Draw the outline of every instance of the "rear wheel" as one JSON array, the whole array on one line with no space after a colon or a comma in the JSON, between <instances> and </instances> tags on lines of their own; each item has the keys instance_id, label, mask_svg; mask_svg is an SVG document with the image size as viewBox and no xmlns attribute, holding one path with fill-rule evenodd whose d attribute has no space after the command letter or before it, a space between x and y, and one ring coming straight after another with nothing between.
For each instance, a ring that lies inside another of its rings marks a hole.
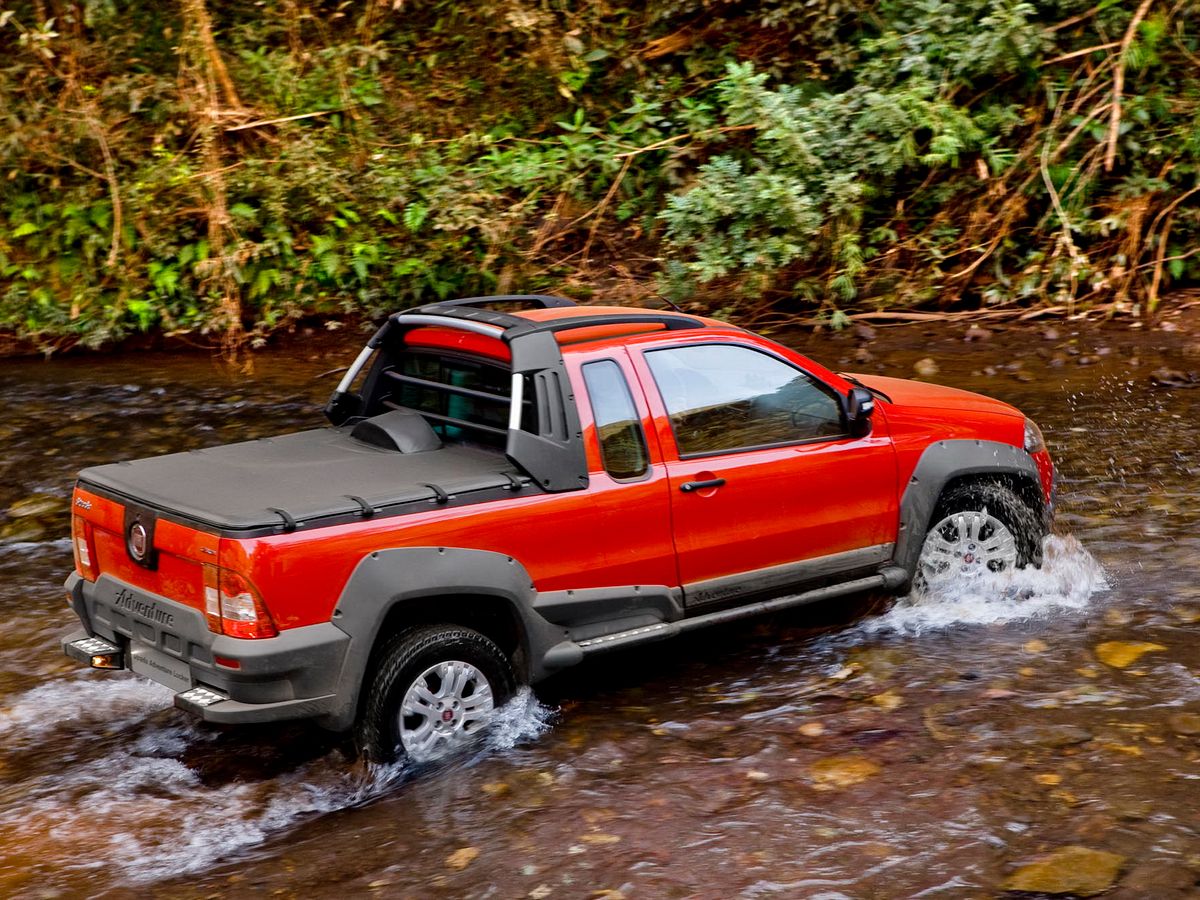
<instances>
[{"instance_id":1,"label":"rear wheel","mask_svg":"<svg viewBox=\"0 0 1200 900\"><path fill-rule=\"evenodd\" d=\"M382 652L359 719L356 736L361 753L374 762L391 762L404 757L417 763L443 759L468 745L486 728L496 709L509 699L515 688L515 677L510 661L493 641L473 629L450 625L435 625L407 631L394 637Z\"/></svg>"},{"instance_id":2,"label":"rear wheel","mask_svg":"<svg viewBox=\"0 0 1200 900\"><path fill-rule=\"evenodd\" d=\"M995 484L969 484L954 488L943 496L934 512L918 563L918 579L928 586L937 586L955 578L1007 571L1041 563L1041 540L1045 532L1040 517L1009 488Z\"/></svg>"}]
</instances>

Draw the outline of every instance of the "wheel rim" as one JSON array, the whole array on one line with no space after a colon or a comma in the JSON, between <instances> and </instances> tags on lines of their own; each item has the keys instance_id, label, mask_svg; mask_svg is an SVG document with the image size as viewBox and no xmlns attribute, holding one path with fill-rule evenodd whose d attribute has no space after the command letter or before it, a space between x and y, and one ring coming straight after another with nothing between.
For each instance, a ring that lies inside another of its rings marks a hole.
<instances>
[{"instance_id":1,"label":"wheel rim","mask_svg":"<svg viewBox=\"0 0 1200 900\"><path fill-rule=\"evenodd\" d=\"M964 510L949 514L931 528L923 545L920 563L921 573L927 584L955 577L977 575L1014 569L1017 563L1018 551L1015 536L1004 523L984 510Z\"/></svg>"},{"instance_id":2,"label":"wheel rim","mask_svg":"<svg viewBox=\"0 0 1200 900\"><path fill-rule=\"evenodd\" d=\"M407 755L418 761L430 760L441 756L464 744L489 721L494 710L494 697L491 684L478 668L464 661L450 660L432 665L416 678L405 694L399 716L400 743Z\"/></svg>"}]
</instances>

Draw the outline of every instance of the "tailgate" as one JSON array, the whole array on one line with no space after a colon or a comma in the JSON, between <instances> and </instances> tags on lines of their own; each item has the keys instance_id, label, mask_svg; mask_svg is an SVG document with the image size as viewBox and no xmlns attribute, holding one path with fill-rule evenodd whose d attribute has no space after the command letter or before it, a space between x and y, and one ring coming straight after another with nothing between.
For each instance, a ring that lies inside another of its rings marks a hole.
<instances>
[{"instance_id":1,"label":"tailgate","mask_svg":"<svg viewBox=\"0 0 1200 900\"><path fill-rule=\"evenodd\" d=\"M194 654L188 646L212 641L205 618L203 564L216 565L220 537L161 518L155 509L107 498L77 485L72 500L72 528L77 570L87 579L112 588L95 592L94 608L87 610L97 633L108 639L128 638L185 659ZM199 655L208 655L206 647Z\"/></svg>"}]
</instances>

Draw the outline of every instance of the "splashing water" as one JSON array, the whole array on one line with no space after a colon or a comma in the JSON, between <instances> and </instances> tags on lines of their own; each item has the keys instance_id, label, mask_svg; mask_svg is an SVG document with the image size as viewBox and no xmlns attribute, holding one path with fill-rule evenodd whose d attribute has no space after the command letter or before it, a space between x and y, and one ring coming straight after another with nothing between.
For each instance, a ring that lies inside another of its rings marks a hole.
<instances>
[{"instance_id":1,"label":"splashing water","mask_svg":"<svg viewBox=\"0 0 1200 900\"><path fill-rule=\"evenodd\" d=\"M188 750L214 739L214 732L166 708L170 696L164 689L136 677L108 679L80 677L44 685L25 693L0 714L0 772L8 765L27 769L18 793L0 786L0 839L6 847L24 846L31 857L63 870L118 869L128 882L143 882L205 869L220 859L260 843L302 819L369 803L409 780L415 770L407 764L355 766L336 750L282 775L261 781L209 784L182 759ZM540 703L526 687L500 709L477 755L443 762L442 769L468 766L538 738L550 729L555 710ZM53 765L39 765L39 744L53 730L70 730L80 754L63 756ZM103 835L97 840L97 822L103 822Z\"/></svg>"},{"instance_id":2,"label":"splashing water","mask_svg":"<svg viewBox=\"0 0 1200 900\"><path fill-rule=\"evenodd\" d=\"M884 614L864 621L859 627L868 634L887 632L915 635L956 625L983 625L1038 618L1063 610L1083 609L1095 593L1109 587L1102 567L1074 537L1051 535L1043 541L1043 563L1040 569L1029 568L962 579L950 579L935 588L919 588L899 600Z\"/></svg>"}]
</instances>

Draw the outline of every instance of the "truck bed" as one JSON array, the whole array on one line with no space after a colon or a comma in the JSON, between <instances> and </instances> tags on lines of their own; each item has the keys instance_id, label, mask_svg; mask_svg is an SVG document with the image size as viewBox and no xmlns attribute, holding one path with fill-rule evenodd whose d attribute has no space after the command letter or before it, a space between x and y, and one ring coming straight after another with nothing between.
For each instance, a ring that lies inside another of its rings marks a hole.
<instances>
[{"instance_id":1,"label":"truck bed","mask_svg":"<svg viewBox=\"0 0 1200 900\"><path fill-rule=\"evenodd\" d=\"M373 447L351 437L349 427L315 429L269 438L89 468L79 474L81 485L220 531L246 532L281 529L289 517L301 526L332 524L336 520L365 513L357 498L382 515L400 504L438 500L438 489L450 496L511 487L513 468L500 451L451 443L436 450L409 454Z\"/></svg>"}]
</instances>

